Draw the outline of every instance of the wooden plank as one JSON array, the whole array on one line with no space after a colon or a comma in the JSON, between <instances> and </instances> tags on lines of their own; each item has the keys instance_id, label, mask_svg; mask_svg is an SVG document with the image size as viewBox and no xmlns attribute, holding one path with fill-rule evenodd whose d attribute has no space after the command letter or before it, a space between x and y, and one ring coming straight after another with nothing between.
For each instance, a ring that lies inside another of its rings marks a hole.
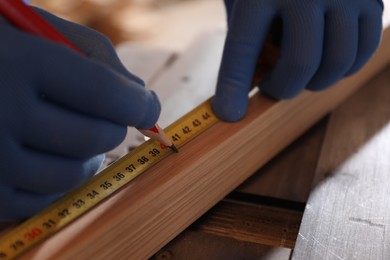
<instances>
[{"instance_id":1,"label":"wooden plank","mask_svg":"<svg viewBox=\"0 0 390 260\"><path fill-rule=\"evenodd\" d=\"M182 233L173 241L163 248L152 257L151 260L159 260L180 259L193 260L208 259L225 260L248 259L277 260L286 260L290 259L291 249L285 248L278 248L241 241L230 238L220 236L191 230L187 230Z\"/></svg>"},{"instance_id":2,"label":"wooden plank","mask_svg":"<svg viewBox=\"0 0 390 260\"><path fill-rule=\"evenodd\" d=\"M135 43L130 42L126 42L118 45L116 48L117 53L123 64L127 69L140 78L145 82L147 87L151 84L151 82L161 74L164 69L170 65L172 60L177 56L176 52L163 49L152 48L148 47Z\"/></svg>"},{"instance_id":3,"label":"wooden plank","mask_svg":"<svg viewBox=\"0 0 390 260\"><path fill-rule=\"evenodd\" d=\"M390 259L390 236L387 231L390 227L390 206L389 202L390 186L389 178L390 166L389 162L390 154L390 66L386 71L355 95L332 114L316 174L314 185L307 205L294 255L294 259Z\"/></svg>"},{"instance_id":4,"label":"wooden plank","mask_svg":"<svg viewBox=\"0 0 390 260\"><path fill-rule=\"evenodd\" d=\"M236 239L237 240L278 247L282 247L293 248L296 240L303 213L299 211L295 210L280 208L273 206L250 203L246 202L242 202L235 200L223 200L214 207L197 221L191 228L195 230Z\"/></svg>"},{"instance_id":5,"label":"wooden plank","mask_svg":"<svg viewBox=\"0 0 390 260\"><path fill-rule=\"evenodd\" d=\"M83 259L102 258L124 258L143 259L151 256L247 178L261 166L295 139L318 120L343 101L386 65L389 61L390 53L388 46L390 42L390 31L386 31L381 49L366 67L357 74L338 83L332 88L320 93L304 92L293 100L276 102L260 95L251 99L247 115L242 121L235 123L220 122L186 146L182 148L180 153L170 156L135 180L85 215L24 256L24 259L62 259L79 258Z\"/></svg>"},{"instance_id":6,"label":"wooden plank","mask_svg":"<svg viewBox=\"0 0 390 260\"><path fill-rule=\"evenodd\" d=\"M219 30L215 31L201 34L193 43L186 52L182 53L176 61L166 68L164 72L149 84L149 88L155 91L163 102L161 114L159 120L159 124L163 127L167 126L188 112L214 94L223 47L225 35L225 31Z\"/></svg>"},{"instance_id":7,"label":"wooden plank","mask_svg":"<svg viewBox=\"0 0 390 260\"><path fill-rule=\"evenodd\" d=\"M390 69L388 69L333 113L325 139L325 145L322 152L313 183L313 190L308 201L294 254L294 259L388 259L390 255L389 244L390 238L386 231L389 225L389 213L388 194L389 190L388 177L389 168L388 159L390 154L389 133L388 124L390 117L390 110L388 105L390 100L389 86L390 82ZM390 12L384 14L384 24L387 28L390 23Z\"/></svg>"},{"instance_id":8,"label":"wooden plank","mask_svg":"<svg viewBox=\"0 0 390 260\"><path fill-rule=\"evenodd\" d=\"M328 118L324 118L320 122L310 129L274 158L260 169L235 190L238 192L253 194L257 195L282 199L299 202L306 203L311 189L311 185L316 169L322 145Z\"/></svg>"},{"instance_id":9,"label":"wooden plank","mask_svg":"<svg viewBox=\"0 0 390 260\"><path fill-rule=\"evenodd\" d=\"M167 259L176 258L178 255L183 257L177 259L217 259L273 259L277 260L286 259L290 259L290 253L291 249L295 243L304 207L298 203L287 203L282 200L278 200L234 192L220 202L184 231L160 250L152 259L164 259L161 257L167 257ZM182 256L186 254L187 258Z\"/></svg>"},{"instance_id":10,"label":"wooden plank","mask_svg":"<svg viewBox=\"0 0 390 260\"><path fill-rule=\"evenodd\" d=\"M291 248L294 246L304 208L304 204L296 203L287 203L282 200L273 199L234 192L221 202L220 202L158 252L152 259L162 259L163 256L169 259L185 254L188 256L177 259L203 259L207 256L208 259L273 259L278 260L291 258L286 247ZM231 258L226 258L227 255L231 255ZM207 241L210 236L211 241Z\"/></svg>"}]
</instances>

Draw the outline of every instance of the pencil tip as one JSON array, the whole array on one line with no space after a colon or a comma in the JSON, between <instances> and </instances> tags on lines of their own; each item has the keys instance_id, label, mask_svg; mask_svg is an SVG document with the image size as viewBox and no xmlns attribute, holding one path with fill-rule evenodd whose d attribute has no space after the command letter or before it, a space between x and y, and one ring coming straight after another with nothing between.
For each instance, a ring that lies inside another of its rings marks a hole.
<instances>
[{"instance_id":1,"label":"pencil tip","mask_svg":"<svg viewBox=\"0 0 390 260\"><path fill-rule=\"evenodd\" d=\"M176 148L176 146L172 144L173 145L169 146L170 149L177 153L180 151Z\"/></svg>"}]
</instances>

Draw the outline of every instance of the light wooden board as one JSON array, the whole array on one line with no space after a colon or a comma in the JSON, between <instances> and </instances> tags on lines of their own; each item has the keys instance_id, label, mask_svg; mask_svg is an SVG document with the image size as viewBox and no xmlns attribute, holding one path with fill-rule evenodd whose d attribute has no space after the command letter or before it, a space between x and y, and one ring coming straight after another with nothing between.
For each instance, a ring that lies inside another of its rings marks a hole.
<instances>
[{"instance_id":1,"label":"light wooden board","mask_svg":"<svg viewBox=\"0 0 390 260\"><path fill-rule=\"evenodd\" d=\"M386 233L390 223L388 196L390 191L389 177L390 137L389 125L390 115L390 94L389 90L390 80L390 67L333 113L330 121L313 184L313 188L305 212L295 250L293 259L389 259L390 255L390 236ZM384 25L388 27L390 23L390 12L386 12L384 18ZM385 5L389 6L390 2L385 0Z\"/></svg>"},{"instance_id":2,"label":"light wooden board","mask_svg":"<svg viewBox=\"0 0 390 260\"><path fill-rule=\"evenodd\" d=\"M387 47L390 43L389 31L387 31L383 41L385 45L370 63L356 75L340 82L331 88L321 93L311 93L305 92L293 100L276 102L259 95L251 99L247 116L239 123L219 123L188 145L182 148L180 153L169 157L136 179L116 194L51 238L25 255L25 259L91 259L124 258L143 259L151 256L259 168L317 121L343 101L386 65L389 61L390 51Z\"/></svg>"},{"instance_id":3,"label":"light wooden board","mask_svg":"<svg viewBox=\"0 0 390 260\"><path fill-rule=\"evenodd\" d=\"M390 181L389 177L390 167L390 67L377 78L355 95L332 114L325 139L312 190L306 209L294 254L294 259L390 259L390 236L388 232L390 225Z\"/></svg>"},{"instance_id":4,"label":"light wooden board","mask_svg":"<svg viewBox=\"0 0 390 260\"><path fill-rule=\"evenodd\" d=\"M214 94L220 62L222 55L224 40L226 34L224 30L216 30L211 32L202 34L190 45L188 50L180 55L176 62L174 62L161 73L160 76L151 82L148 87L156 92L163 103L159 124L163 127L167 126L188 112Z\"/></svg>"}]
</instances>

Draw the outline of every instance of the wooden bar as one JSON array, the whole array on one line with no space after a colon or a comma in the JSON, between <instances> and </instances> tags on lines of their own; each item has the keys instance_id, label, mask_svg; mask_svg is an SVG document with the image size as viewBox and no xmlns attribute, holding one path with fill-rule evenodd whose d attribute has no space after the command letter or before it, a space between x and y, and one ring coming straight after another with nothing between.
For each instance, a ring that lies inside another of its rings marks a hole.
<instances>
[{"instance_id":1,"label":"wooden bar","mask_svg":"<svg viewBox=\"0 0 390 260\"><path fill-rule=\"evenodd\" d=\"M309 196L313 179L322 145L327 123L327 116L306 132L280 153L260 169L241 185L235 191L263 196L305 203Z\"/></svg>"}]
</instances>

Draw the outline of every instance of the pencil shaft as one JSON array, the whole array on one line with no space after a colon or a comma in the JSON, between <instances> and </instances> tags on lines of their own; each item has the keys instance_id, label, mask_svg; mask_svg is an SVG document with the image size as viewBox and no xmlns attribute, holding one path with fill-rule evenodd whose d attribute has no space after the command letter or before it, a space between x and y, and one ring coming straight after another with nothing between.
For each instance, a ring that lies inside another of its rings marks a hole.
<instances>
[{"instance_id":1,"label":"pencil shaft","mask_svg":"<svg viewBox=\"0 0 390 260\"><path fill-rule=\"evenodd\" d=\"M51 25L47 22L37 13L31 8L25 4L20 0L0 0L0 13L11 23L16 27L21 29L24 31L48 40L54 41L65 45L72 49L82 55L82 52L76 46L61 34Z\"/></svg>"}]
</instances>

